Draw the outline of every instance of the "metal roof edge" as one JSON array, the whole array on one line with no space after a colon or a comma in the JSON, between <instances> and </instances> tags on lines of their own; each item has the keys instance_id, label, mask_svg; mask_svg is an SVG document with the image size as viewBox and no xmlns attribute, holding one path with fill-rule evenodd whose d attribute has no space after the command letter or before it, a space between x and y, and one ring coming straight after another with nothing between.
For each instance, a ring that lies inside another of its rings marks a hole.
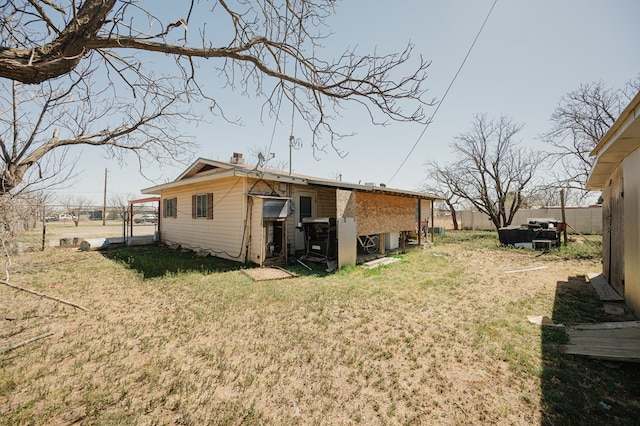
<instances>
[{"instance_id":1,"label":"metal roof edge","mask_svg":"<svg viewBox=\"0 0 640 426\"><path fill-rule=\"evenodd\" d=\"M373 185L364 185L297 174L280 173L276 170L255 168L213 160L210 160L200 157L193 164L174 181L146 188L140 191L144 194L159 194L161 190L211 180L215 180L231 176L240 176L281 182L328 187L367 192L383 193L392 195L433 200L444 200L445 198L438 195ZM203 174L192 177L184 177L200 163L204 163L220 167L227 170Z\"/></svg>"}]
</instances>

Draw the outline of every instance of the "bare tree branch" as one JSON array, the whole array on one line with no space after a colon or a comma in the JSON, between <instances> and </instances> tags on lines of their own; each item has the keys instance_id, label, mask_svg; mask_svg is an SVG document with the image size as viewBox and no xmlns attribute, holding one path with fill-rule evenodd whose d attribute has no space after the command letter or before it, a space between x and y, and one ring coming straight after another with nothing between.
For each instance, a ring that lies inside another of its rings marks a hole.
<instances>
[{"instance_id":1,"label":"bare tree branch","mask_svg":"<svg viewBox=\"0 0 640 426\"><path fill-rule=\"evenodd\" d=\"M504 116L496 120L490 120L484 115L476 115L471 130L457 136L451 145L457 156L457 161L447 166L441 166L434 162L427 163L427 171L438 186L445 193L468 201L480 211L487 215L497 229L510 225L516 213L533 190L533 182L537 167L542 163L542 156L538 153L532 152L520 147L514 138L523 126Z\"/></svg>"},{"instance_id":2,"label":"bare tree branch","mask_svg":"<svg viewBox=\"0 0 640 426\"><path fill-rule=\"evenodd\" d=\"M284 99L292 103L295 111L308 124L312 134L312 147L319 148L320 135L328 133L331 145L345 135L335 132L330 122L339 115L344 103L353 102L365 108L374 124L384 124L387 120L424 122L426 118L423 108L433 102L423 100L423 85L429 63L420 58L414 58L411 44L399 53L360 55L349 47L334 60L321 60L322 42L328 37L323 32L325 20L334 12L334 0L297 0L256 3L244 0L186 2L169 14L154 5L143 6L135 0L86 0L78 6L72 0L65 6L56 6L50 1L12 0L0 16L0 32L5 43L0 50L0 76L30 84L39 83L71 74L88 61L100 62L131 89L134 96L138 95L130 77L143 80L152 76L144 59L161 52L174 58L177 71L173 76L182 80L183 92L210 101L215 112L224 115L218 102L202 90L200 69L205 69L206 79L217 78L230 89L248 95L252 90L267 99L266 104L273 113ZM44 5L52 8L62 16L47 15ZM207 35L209 23L215 23L213 35Z\"/></svg>"},{"instance_id":3,"label":"bare tree branch","mask_svg":"<svg viewBox=\"0 0 640 426\"><path fill-rule=\"evenodd\" d=\"M562 97L556 109L551 116L552 128L540 137L552 148L547 154L554 167L552 173L557 186L581 191L584 197L587 193L585 186L594 161L589 154L608 130L627 103L625 99L633 97L640 89L640 77L634 81L630 81L623 90L615 90L608 87L601 81L581 85L578 89L569 93Z\"/></svg>"}]
</instances>

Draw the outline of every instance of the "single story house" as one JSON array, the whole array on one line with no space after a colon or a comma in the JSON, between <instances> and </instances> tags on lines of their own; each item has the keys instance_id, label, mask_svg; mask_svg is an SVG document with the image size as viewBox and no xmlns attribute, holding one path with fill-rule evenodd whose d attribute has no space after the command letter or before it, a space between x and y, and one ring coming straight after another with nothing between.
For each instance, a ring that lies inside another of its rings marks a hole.
<instances>
[{"instance_id":1,"label":"single story house","mask_svg":"<svg viewBox=\"0 0 640 426\"><path fill-rule=\"evenodd\" d=\"M586 187L590 190L601 190L603 202L603 274L613 288L624 298L627 305L633 309L636 315L640 315L640 93L638 93L591 152L595 159Z\"/></svg>"},{"instance_id":2,"label":"single story house","mask_svg":"<svg viewBox=\"0 0 640 426\"><path fill-rule=\"evenodd\" d=\"M261 265L286 261L290 256L303 255L312 248L317 252L333 254L338 266L355 265L359 248L373 236L381 251L397 248L406 232L415 232L418 221L425 222L433 211L433 201L442 198L435 195L389 188L383 185L366 184L362 185L246 165L241 154L235 152L229 163L201 158L197 160L172 182L146 188L142 193L160 196L159 240L164 243L207 252L212 255L241 262L249 261ZM318 242L310 242L309 233L318 237ZM321 242L329 237L328 245Z\"/></svg>"}]
</instances>

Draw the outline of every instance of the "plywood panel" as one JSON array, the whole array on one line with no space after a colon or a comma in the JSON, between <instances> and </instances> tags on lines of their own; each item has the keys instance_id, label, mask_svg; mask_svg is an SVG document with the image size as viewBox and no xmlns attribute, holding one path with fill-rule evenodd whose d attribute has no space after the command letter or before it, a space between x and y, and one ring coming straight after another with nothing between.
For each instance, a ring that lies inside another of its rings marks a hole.
<instances>
[{"instance_id":1,"label":"plywood panel","mask_svg":"<svg viewBox=\"0 0 640 426\"><path fill-rule=\"evenodd\" d=\"M381 234L391 232L395 232L410 231L415 229L416 213L416 200L412 198L408 198L362 192L356 192L356 223L358 235L364 235Z\"/></svg>"}]
</instances>

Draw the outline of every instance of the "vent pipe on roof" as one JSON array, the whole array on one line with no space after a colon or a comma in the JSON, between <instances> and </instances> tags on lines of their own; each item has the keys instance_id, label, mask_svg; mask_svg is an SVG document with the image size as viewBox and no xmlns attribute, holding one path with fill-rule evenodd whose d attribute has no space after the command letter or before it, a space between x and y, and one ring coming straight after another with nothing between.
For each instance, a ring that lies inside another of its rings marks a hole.
<instances>
[{"instance_id":1,"label":"vent pipe on roof","mask_svg":"<svg viewBox=\"0 0 640 426\"><path fill-rule=\"evenodd\" d=\"M234 151L233 155L230 160L230 163L233 164L243 165L244 163L243 154L241 153L235 153Z\"/></svg>"}]
</instances>

